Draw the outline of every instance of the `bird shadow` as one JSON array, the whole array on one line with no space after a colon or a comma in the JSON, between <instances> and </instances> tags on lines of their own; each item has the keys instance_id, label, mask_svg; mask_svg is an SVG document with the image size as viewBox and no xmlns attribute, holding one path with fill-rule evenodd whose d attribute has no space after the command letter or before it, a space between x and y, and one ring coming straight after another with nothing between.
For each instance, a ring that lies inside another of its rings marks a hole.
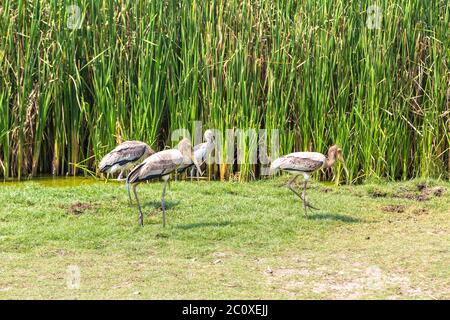
<instances>
[{"instance_id":1,"label":"bird shadow","mask_svg":"<svg viewBox=\"0 0 450 320\"><path fill-rule=\"evenodd\" d=\"M162 206L160 201L151 201L143 204L143 208L160 209L162 210ZM166 211L169 210L170 210L175 207L181 202L179 201L166 200L165 203L165 207Z\"/></svg>"},{"instance_id":2,"label":"bird shadow","mask_svg":"<svg viewBox=\"0 0 450 320\"><path fill-rule=\"evenodd\" d=\"M331 213L311 213L306 216L306 219L311 220L331 220L344 222L348 223L352 223L363 222L363 220L346 215Z\"/></svg>"},{"instance_id":3,"label":"bird shadow","mask_svg":"<svg viewBox=\"0 0 450 320\"><path fill-rule=\"evenodd\" d=\"M209 227L214 227L214 228L218 227L222 227L226 226L231 225L231 222L198 222L200 223L181 224L177 225L176 228L186 230L198 228Z\"/></svg>"}]
</instances>

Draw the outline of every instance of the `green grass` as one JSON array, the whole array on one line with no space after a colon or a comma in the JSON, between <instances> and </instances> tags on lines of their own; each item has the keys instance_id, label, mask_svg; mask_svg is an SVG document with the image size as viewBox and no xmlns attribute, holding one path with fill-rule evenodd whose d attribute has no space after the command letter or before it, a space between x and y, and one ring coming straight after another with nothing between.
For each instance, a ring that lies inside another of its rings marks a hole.
<instances>
[{"instance_id":1,"label":"green grass","mask_svg":"<svg viewBox=\"0 0 450 320\"><path fill-rule=\"evenodd\" d=\"M376 177L401 180L420 177L448 178L450 169L449 88L450 26L450 7L447 0L373 0L298 0L210 1L91 0L63 1L33 0L3 0L0 5L0 163L0 175L7 177L24 177L42 174L73 175L85 168L95 170L102 156L123 140L134 139L145 141L158 150L171 143L169 134L182 127L194 134L194 121L202 121L204 128L216 128L226 137L226 129L280 129L280 154L308 149L323 152L333 143L341 145L348 162L349 176L343 176L341 168L336 171L335 180L353 183ZM247 161L239 165L230 163L213 167L222 180L247 180L257 176L258 168ZM67 5L79 5L81 12L81 29L68 29ZM382 14L380 29L367 28L371 5L377 5ZM246 146L243 151L248 160L248 141L234 141ZM234 153L224 143L223 158Z\"/></svg>"},{"instance_id":2,"label":"green grass","mask_svg":"<svg viewBox=\"0 0 450 320\"><path fill-rule=\"evenodd\" d=\"M299 200L284 186L288 178L284 177L247 183L219 182L173 182L166 197L168 204L168 226L163 230L159 205L162 182L139 185L138 192L144 205L145 219L143 228L138 226L136 208L128 206L124 186L114 182L106 183L83 179L38 180L21 183L7 183L0 186L0 298L63 298L173 299L178 298L289 298L384 298L401 299L410 298L439 299L450 298L450 251L450 183L430 181L422 191L418 191L418 181L337 187L329 184L312 183L308 191L309 200L321 209L305 217ZM67 289L67 267L77 265L81 272L80 289Z\"/></svg>"}]
</instances>

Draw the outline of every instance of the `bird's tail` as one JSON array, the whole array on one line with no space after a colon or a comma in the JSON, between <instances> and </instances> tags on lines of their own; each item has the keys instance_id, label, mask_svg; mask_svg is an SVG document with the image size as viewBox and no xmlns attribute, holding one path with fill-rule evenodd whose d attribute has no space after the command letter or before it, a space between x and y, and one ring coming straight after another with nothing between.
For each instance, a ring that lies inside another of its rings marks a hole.
<instances>
[{"instance_id":1,"label":"bird's tail","mask_svg":"<svg viewBox=\"0 0 450 320\"><path fill-rule=\"evenodd\" d=\"M142 163L140 164L131 170L131 171L128 175L126 179L126 184L128 185L137 181L138 179L138 174L139 170L143 165L145 163Z\"/></svg>"}]
</instances>

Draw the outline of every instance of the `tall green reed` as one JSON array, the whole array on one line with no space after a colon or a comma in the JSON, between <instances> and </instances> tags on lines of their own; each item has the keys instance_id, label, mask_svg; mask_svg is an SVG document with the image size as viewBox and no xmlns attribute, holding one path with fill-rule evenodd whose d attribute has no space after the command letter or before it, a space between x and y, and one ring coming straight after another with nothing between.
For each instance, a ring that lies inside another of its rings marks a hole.
<instances>
[{"instance_id":1,"label":"tall green reed","mask_svg":"<svg viewBox=\"0 0 450 320\"><path fill-rule=\"evenodd\" d=\"M421 176L448 177L450 168L450 121L449 104L450 10L447 1L399 0L394 4L386 0L368 2L354 1L285 0L276 2L264 0L187 1L109 0L45 1L41 0L19 1L4 0L0 5L0 174L6 177L49 173L60 175L81 173L79 163L94 170L101 157L118 143L127 139L141 139L158 149L170 143L170 132L183 127L194 135L194 121L202 121L204 128L217 128L224 143L230 131L234 135L232 144L222 143L222 164L209 168L218 178L248 180L258 176L258 166L249 162L253 155L252 142L260 137L242 134L246 130L268 129L270 146L270 128L279 130L281 155L296 150L314 150L325 152L330 144L337 143L343 148L350 175L344 175L341 166L321 174L323 178L332 178L337 182L357 182L372 178L404 179ZM68 9L71 4L80 7L80 17ZM381 14L376 27L369 27L377 12ZM237 163L236 146L241 146L242 162Z\"/></svg>"}]
</instances>

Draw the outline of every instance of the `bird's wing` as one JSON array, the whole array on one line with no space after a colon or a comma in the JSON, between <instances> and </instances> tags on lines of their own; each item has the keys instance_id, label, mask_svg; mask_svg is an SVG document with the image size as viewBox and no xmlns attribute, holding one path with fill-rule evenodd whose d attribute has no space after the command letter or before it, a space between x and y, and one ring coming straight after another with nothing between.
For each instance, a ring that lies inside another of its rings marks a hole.
<instances>
[{"instance_id":1,"label":"bird's wing","mask_svg":"<svg viewBox=\"0 0 450 320\"><path fill-rule=\"evenodd\" d=\"M202 143L197 145L193 148L194 150L194 155L199 165L201 165L206 154L206 143ZM184 163L177 168L177 172L180 173L181 173L185 170L193 166L195 164L191 161Z\"/></svg>"},{"instance_id":2,"label":"bird's wing","mask_svg":"<svg viewBox=\"0 0 450 320\"><path fill-rule=\"evenodd\" d=\"M201 143L203 144L196 145L194 148L194 154L196 159L199 164L204 160L207 154L207 143Z\"/></svg>"},{"instance_id":3,"label":"bird's wing","mask_svg":"<svg viewBox=\"0 0 450 320\"><path fill-rule=\"evenodd\" d=\"M103 157L99 165L100 172L103 172L109 168L117 164L124 165L130 162L134 162L140 159L144 154L147 148L151 148L147 144L137 141L126 141L118 146L109 153Z\"/></svg>"},{"instance_id":4,"label":"bird's wing","mask_svg":"<svg viewBox=\"0 0 450 320\"><path fill-rule=\"evenodd\" d=\"M129 183L139 182L163 176L169 174L177 169L183 162L183 156L178 150L174 149L166 150L154 154L148 158L141 164L131 171L127 179Z\"/></svg>"},{"instance_id":5,"label":"bird's wing","mask_svg":"<svg viewBox=\"0 0 450 320\"><path fill-rule=\"evenodd\" d=\"M303 152L297 152L279 158L274 161L271 166L272 169L278 169L291 171L308 172L312 172L317 170L321 168L325 162L325 156L319 153Z\"/></svg>"},{"instance_id":6,"label":"bird's wing","mask_svg":"<svg viewBox=\"0 0 450 320\"><path fill-rule=\"evenodd\" d=\"M202 148L204 148L205 145L206 147L206 143L202 143L195 145L193 149L194 149L194 152Z\"/></svg>"}]
</instances>

